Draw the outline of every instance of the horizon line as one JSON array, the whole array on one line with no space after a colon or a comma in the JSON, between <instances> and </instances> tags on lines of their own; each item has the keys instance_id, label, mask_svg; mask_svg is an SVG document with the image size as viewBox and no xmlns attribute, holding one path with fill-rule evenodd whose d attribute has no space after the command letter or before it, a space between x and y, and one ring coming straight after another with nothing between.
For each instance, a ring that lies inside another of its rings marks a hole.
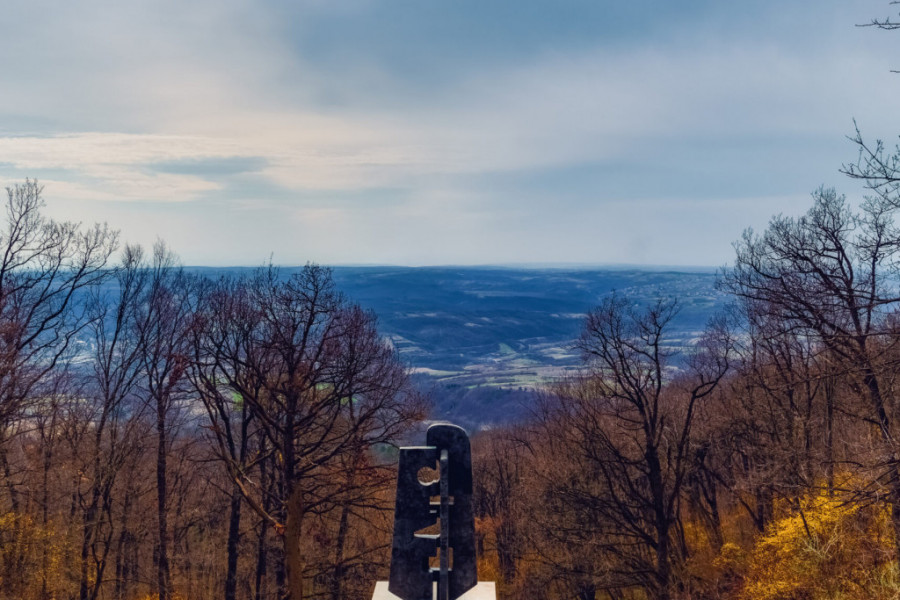
<instances>
[{"instance_id":1,"label":"horizon line","mask_svg":"<svg viewBox=\"0 0 900 600\"><path fill-rule=\"evenodd\" d=\"M416 269L458 268L467 269L558 270L566 269L579 270L615 270L688 271L716 271L728 265L682 265L643 263L602 263L580 262L533 262L511 263L479 263L475 264L443 263L417 265L394 263L323 263L310 261L305 264L315 264L331 268L383 268ZM190 269L252 269L266 266L265 264L249 265L213 265L193 264L183 266ZM291 269L304 267L304 264L272 263L274 267Z\"/></svg>"}]
</instances>

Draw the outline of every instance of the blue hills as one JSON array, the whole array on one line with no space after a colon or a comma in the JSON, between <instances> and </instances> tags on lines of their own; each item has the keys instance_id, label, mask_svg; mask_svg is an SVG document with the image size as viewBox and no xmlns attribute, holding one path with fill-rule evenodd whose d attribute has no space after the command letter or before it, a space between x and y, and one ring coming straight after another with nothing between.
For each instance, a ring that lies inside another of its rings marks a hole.
<instances>
[{"instance_id":1,"label":"blue hills","mask_svg":"<svg viewBox=\"0 0 900 600\"><path fill-rule=\"evenodd\" d=\"M581 358L572 346L583 325L585 314L613 289L639 303L647 303L661 296L678 298L681 309L671 331L671 344L685 346L700 334L712 314L724 306L727 298L714 289L715 270L688 271L629 269L575 269L430 267L408 268L374 267L339 267L334 269L335 282L352 299L378 315L381 331L389 337L416 373L417 385L433 397L435 418L446 418L473 428L525 418L541 386L581 367Z\"/></svg>"},{"instance_id":2,"label":"blue hills","mask_svg":"<svg viewBox=\"0 0 900 600\"><path fill-rule=\"evenodd\" d=\"M709 318L728 300L714 288L716 274L714 269L590 268L424 267L348 266L333 268L335 282L347 297L377 315L381 332L389 338L412 369L417 386L432 397L432 418L453 420L473 430L526 417L541 387L578 369L582 360L572 346L588 311L614 290L641 305L661 297L676 297L682 306L669 334L672 345L686 346L701 333ZM203 271L238 273L247 269L197 269Z\"/></svg>"}]
</instances>

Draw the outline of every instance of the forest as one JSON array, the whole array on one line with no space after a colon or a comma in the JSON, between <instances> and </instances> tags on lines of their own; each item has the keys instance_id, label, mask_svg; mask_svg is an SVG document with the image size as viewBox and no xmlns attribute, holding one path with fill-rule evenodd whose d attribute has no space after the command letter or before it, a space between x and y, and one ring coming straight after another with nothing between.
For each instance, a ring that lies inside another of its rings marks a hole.
<instances>
[{"instance_id":1,"label":"forest","mask_svg":"<svg viewBox=\"0 0 900 600\"><path fill-rule=\"evenodd\" d=\"M104 225L84 226L54 220L44 215L41 184L28 180L9 188L0 250L0 597L38 599L365 599L388 569L397 445L420 434L429 413L429 401L410 384L410 367L378 332L376 317L339 293L329 269L312 264L286 275L270 264L246 274L211 277L186 271L162 241L148 251L118 241L118 234ZM900 355L900 231L893 219L900 206L900 154L856 136L860 159L843 170L866 186L866 197L854 204L831 188L819 188L803 216L774 216L763 233L746 230L716 285L732 299L685 352L666 337L680 306L676 297L640 303L611 292L588 314L575 345L583 358L582 371L546 386L526 418L514 425L480 431L472 438L479 579L496 581L501 598L598 600L897 598L900 589L900 383L896 376Z\"/></svg>"},{"instance_id":2,"label":"forest","mask_svg":"<svg viewBox=\"0 0 900 600\"><path fill-rule=\"evenodd\" d=\"M0 229L0 598L32 600L367 600L389 569L397 447L417 440L434 415L430 400L412 381L413 368L378 330L377 316L341 293L329 268L313 264L287 272L270 263L252 271L219 275L187 270L163 240L148 249L124 243L108 225L81 225L47 217L40 183L27 179L9 187ZM582 358L581 370L545 385L521 420L472 435L478 579L496 582L502 600L883 600L900 598L900 229L900 148L869 141L857 130L851 139L859 155L840 170L865 192L851 201L833 188L819 187L804 215L774 215L763 232L745 231L715 285L730 301L686 348L672 339L680 300L664 292L650 303L610 292L588 313L573 346ZM875 21L877 28L896 29L894 21Z\"/></svg>"}]
</instances>

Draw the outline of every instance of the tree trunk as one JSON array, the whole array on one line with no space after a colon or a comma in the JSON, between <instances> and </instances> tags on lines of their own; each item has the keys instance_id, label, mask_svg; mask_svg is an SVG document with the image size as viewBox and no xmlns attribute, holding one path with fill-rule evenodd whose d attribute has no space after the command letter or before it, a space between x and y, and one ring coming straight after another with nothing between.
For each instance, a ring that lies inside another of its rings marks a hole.
<instances>
[{"instance_id":1,"label":"tree trunk","mask_svg":"<svg viewBox=\"0 0 900 600\"><path fill-rule=\"evenodd\" d=\"M240 489L237 485L234 485L231 499L229 529L227 544L227 567L224 596L224 600L236 600L237 568L239 544L240 539L241 501L242 499Z\"/></svg>"},{"instance_id":2,"label":"tree trunk","mask_svg":"<svg viewBox=\"0 0 900 600\"><path fill-rule=\"evenodd\" d=\"M894 561L900 566L900 467L894 447L894 442L891 430L891 423L886 411L877 376L872 368L868 366L864 373L863 381L867 389L875 411L878 417L882 438L888 451L888 462L891 466L892 473L890 478L891 484L890 494L891 514L891 521L895 536L895 554Z\"/></svg>"},{"instance_id":3,"label":"tree trunk","mask_svg":"<svg viewBox=\"0 0 900 600\"><path fill-rule=\"evenodd\" d=\"M500 575L502 580L508 584L514 580L516 575L516 559L518 542L516 532L516 525L510 515L502 515L500 525L497 531L497 539L496 541Z\"/></svg>"},{"instance_id":4,"label":"tree trunk","mask_svg":"<svg viewBox=\"0 0 900 600\"><path fill-rule=\"evenodd\" d=\"M826 475L828 496L833 496L834 492L834 461L833 438L834 416L835 386L834 376L827 376L825 382L824 388L826 404L825 440L826 452Z\"/></svg>"},{"instance_id":5,"label":"tree trunk","mask_svg":"<svg viewBox=\"0 0 900 600\"><path fill-rule=\"evenodd\" d=\"M168 557L167 491L167 465L166 444L167 440L165 424L166 418L165 402L157 398L157 421L156 425L158 438L157 455L157 505L158 527L158 563L157 576L158 600L170 600L172 585Z\"/></svg>"},{"instance_id":6,"label":"tree trunk","mask_svg":"<svg viewBox=\"0 0 900 600\"><path fill-rule=\"evenodd\" d=\"M130 533L129 526L131 514L131 507L132 491L131 486L128 486L125 491L121 528L118 541L117 540L115 571L115 585L113 597L117 600L122 600L127 596L130 571L129 567L130 543Z\"/></svg>"},{"instance_id":7,"label":"tree trunk","mask_svg":"<svg viewBox=\"0 0 900 600\"><path fill-rule=\"evenodd\" d=\"M581 586L578 591L577 596L578 600L595 600L596 596L596 587L593 583L589 583Z\"/></svg>"},{"instance_id":8,"label":"tree trunk","mask_svg":"<svg viewBox=\"0 0 900 600\"><path fill-rule=\"evenodd\" d=\"M296 485L288 498L284 538L285 560L285 569L287 578L288 596L291 600L303 600L303 578L304 568L300 546L301 534L301 528L303 517L303 508L300 490Z\"/></svg>"},{"instance_id":9,"label":"tree trunk","mask_svg":"<svg viewBox=\"0 0 900 600\"><path fill-rule=\"evenodd\" d=\"M268 523L265 519L261 519L259 527L257 546L257 557L255 573L255 587L254 600L263 600L263 596L265 591L265 581L267 570L267 548L267 539Z\"/></svg>"},{"instance_id":10,"label":"tree trunk","mask_svg":"<svg viewBox=\"0 0 900 600\"><path fill-rule=\"evenodd\" d=\"M96 489L91 503L85 511L83 517L82 539L80 559L80 572L79 595L79 600L88 600L90 596L89 582L90 576L89 567L90 549L94 536L94 532L96 527L98 495Z\"/></svg>"},{"instance_id":11,"label":"tree trunk","mask_svg":"<svg viewBox=\"0 0 900 600\"><path fill-rule=\"evenodd\" d=\"M671 571L670 552L670 539L667 525L658 525L658 543L656 551L657 564L656 565L657 590L656 597L657 600L670 600L670 594Z\"/></svg>"},{"instance_id":12,"label":"tree trunk","mask_svg":"<svg viewBox=\"0 0 900 600\"><path fill-rule=\"evenodd\" d=\"M282 599L290 598L290 593L287 586L284 545L283 543L272 548L274 559L274 572L275 584L278 591L278 597Z\"/></svg>"},{"instance_id":13,"label":"tree trunk","mask_svg":"<svg viewBox=\"0 0 900 600\"><path fill-rule=\"evenodd\" d=\"M52 455L53 441L44 438L44 446L42 482L42 526L45 532L48 531L49 519L49 474L52 462ZM41 591L40 596L41 600L48 600L51 596L48 586L49 559L47 543L42 545L41 570ZM55 424L55 418L51 418L50 433L51 439L54 434Z\"/></svg>"},{"instance_id":14,"label":"tree trunk","mask_svg":"<svg viewBox=\"0 0 900 600\"><path fill-rule=\"evenodd\" d=\"M670 596L671 564L671 546L670 531L672 522L666 508L666 496L662 476L662 469L656 447L650 445L645 453L655 523L656 535L656 574L657 600L669 600Z\"/></svg>"},{"instance_id":15,"label":"tree trunk","mask_svg":"<svg viewBox=\"0 0 900 600\"><path fill-rule=\"evenodd\" d=\"M268 546L267 535L269 524L266 519L261 519L259 526L259 530L257 546L257 556L255 578L255 600L262 600L266 586L266 577L268 561ZM262 490L268 490L275 480L274 472L270 472L267 468L268 460L263 460L260 464L260 479ZM263 510L268 513L271 508L271 495L264 492L263 499ZM265 445L263 444L261 451L265 451Z\"/></svg>"},{"instance_id":16,"label":"tree trunk","mask_svg":"<svg viewBox=\"0 0 900 600\"><path fill-rule=\"evenodd\" d=\"M19 493L13 480L6 449L7 436L0 436L0 461L2 465L4 476L10 499L10 506L13 517L12 526L12 545L4 549L1 581L2 589L8 597L16 597L21 595L16 583L23 579L18 575L22 572L21 566L24 561L22 548L23 542L23 535L21 519L22 515L20 505L21 505Z\"/></svg>"},{"instance_id":17,"label":"tree trunk","mask_svg":"<svg viewBox=\"0 0 900 600\"><path fill-rule=\"evenodd\" d=\"M337 536L335 544L334 561L334 569L330 585L330 592L331 600L341 600L342 596L345 573L343 558L348 530L350 508L349 502L345 501L341 509L341 514Z\"/></svg>"}]
</instances>

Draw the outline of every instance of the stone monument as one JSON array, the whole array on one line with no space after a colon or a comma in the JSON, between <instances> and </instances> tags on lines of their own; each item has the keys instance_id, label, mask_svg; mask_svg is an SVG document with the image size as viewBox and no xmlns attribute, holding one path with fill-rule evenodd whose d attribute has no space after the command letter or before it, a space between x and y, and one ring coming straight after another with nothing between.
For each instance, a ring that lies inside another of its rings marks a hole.
<instances>
[{"instance_id":1,"label":"stone monument","mask_svg":"<svg viewBox=\"0 0 900 600\"><path fill-rule=\"evenodd\" d=\"M472 490L471 452L468 437L462 428L449 424L434 424L427 429L425 446L400 448L390 573L390 582L378 582L372 600L495 600L494 582L477 582ZM436 470L437 477L425 477L426 469ZM439 533L422 531L439 525ZM431 565L431 558L436 558L437 567Z\"/></svg>"}]
</instances>

